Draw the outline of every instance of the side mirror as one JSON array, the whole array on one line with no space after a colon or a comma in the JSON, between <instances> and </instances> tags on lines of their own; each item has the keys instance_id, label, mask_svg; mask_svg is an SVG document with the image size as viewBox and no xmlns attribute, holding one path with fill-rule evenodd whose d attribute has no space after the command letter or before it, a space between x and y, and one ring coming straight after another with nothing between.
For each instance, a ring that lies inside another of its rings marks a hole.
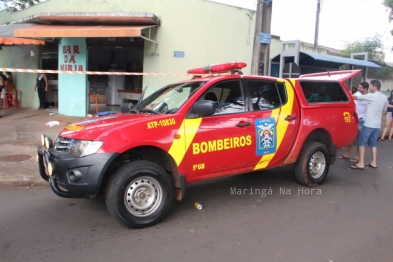
<instances>
[{"instance_id":1,"label":"side mirror","mask_svg":"<svg viewBox=\"0 0 393 262\"><path fill-rule=\"evenodd\" d=\"M120 109L121 113L129 113L134 106L132 103L123 103L120 105Z\"/></svg>"},{"instance_id":2,"label":"side mirror","mask_svg":"<svg viewBox=\"0 0 393 262\"><path fill-rule=\"evenodd\" d=\"M197 101L193 106L193 111L200 117L208 116L213 115L216 111L216 109L215 102L208 100L199 100L201 101Z\"/></svg>"}]
</instances>

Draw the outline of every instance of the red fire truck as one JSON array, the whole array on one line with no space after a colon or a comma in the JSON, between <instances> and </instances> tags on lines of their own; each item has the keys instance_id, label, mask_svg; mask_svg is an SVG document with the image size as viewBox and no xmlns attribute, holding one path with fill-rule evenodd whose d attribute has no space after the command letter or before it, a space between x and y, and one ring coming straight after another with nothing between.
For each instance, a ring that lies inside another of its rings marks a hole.
<instances>
[{"instance_id":1,"label":"red fire truck","mask_svg":"<svg viewBox=\"0 0 393 262\"><path fill-rule=\"evenodd\" d=\"M243 75L241 69L247 65L241 61L188 70L194 75L191 79L168 85L156 91L123 113L90 118L68 126L53 140L42 134L42 144L38 149L37 158L41 177L49 182L54 193L61 197L93 197L104 193L109 212L117 221L130 227L137 228L149 226L158 222L168 213L173 199L181 200L185 194L187 184L204 180L240 174L293 164L296 181L307 186L316 186L324 181L336 157L336 150L354 142L357 134L358 122L353 100L344 81L358 74L360 70L339 71L305 75L295 79L284 79L253 75Z\"/></svg>"}]
</instances>

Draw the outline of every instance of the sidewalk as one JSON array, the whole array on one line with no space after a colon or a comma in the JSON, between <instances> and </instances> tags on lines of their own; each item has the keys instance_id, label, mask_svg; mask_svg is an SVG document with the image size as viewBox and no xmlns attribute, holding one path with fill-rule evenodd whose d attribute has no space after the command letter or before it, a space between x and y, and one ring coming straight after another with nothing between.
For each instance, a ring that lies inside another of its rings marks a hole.
<instances>
[{"instance_id":1,"label":"sidewalk","mask_svg":"<svg viewBox=\"0 0 393 262\"><path fill-rule=\"evenodd\" d=\"M41 178L38 171L38 165L36 161L36 156L37 148L41 143L41 134L43 133L54 139L57 135L65 126L85 118L60 115L61 114L50 115L51 112L57 112L56 108L43 110L20 108L13 107L7 110L0 110L0 138L0 186L27 186L27 187L48 185L48 183ZM60 121L59 125L51 127L45 125L48 121Z\"/></svg>"}]
</instances>

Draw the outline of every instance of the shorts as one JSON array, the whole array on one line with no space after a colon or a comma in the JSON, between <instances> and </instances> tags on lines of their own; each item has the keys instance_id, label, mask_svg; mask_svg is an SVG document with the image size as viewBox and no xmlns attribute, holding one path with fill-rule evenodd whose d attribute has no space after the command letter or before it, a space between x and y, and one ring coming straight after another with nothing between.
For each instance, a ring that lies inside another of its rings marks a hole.
<instances>
[{"instance_id":1,"label":"shorts","mask_svg":"<svg viewBox=\"0 0 393 262\"><path fill-rule=\"evenodd\" d=\"M356 140L356 145L359 145L359 141L360 131L363 127L365 121L363 119L359 119L358 122L358 134Z\"/></svg>"},{"instance_id":2,"label":"shorts","mask_svg":"<svg viewBox=\"0 0 393 262\"><path fill-rule=\"evenodd\" d=\"M358 145L361 146L365 146L367 142L369 146L372 147L377 147L377 140L379 135L380 129L381 128L372 128L364 126L363 127L359 133Z\"/></svg>"},{"instance_id":3,"label":"shorts","mask_svg":"<svg viewBox=\"0 0 393 262\"><path fill-rule=\"evenodd\" d=\"M387 120L392 120L393 119L392 114L392 112L387 112L386 119Z\"/></svg>"}]
</instances>

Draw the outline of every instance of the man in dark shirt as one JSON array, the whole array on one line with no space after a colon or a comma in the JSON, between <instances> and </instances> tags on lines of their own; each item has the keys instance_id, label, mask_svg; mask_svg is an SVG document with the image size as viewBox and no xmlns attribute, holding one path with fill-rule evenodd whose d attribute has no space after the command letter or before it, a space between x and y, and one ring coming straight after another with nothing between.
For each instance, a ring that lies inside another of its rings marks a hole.
<instances>
[{"instance_id":1,"label":"man in dark shirt","mask_svg":"<svg viewBox=\"0 0 393 262\"><path fill-rule=\"evenodd\" d=\"M5 83L5 82L7 78L3 73L4 72L0 71L0 108L4 107L5 94L4 92L3 94L3 89L5 93ZM0 117L1 119L1 115Z\"/></svg>"},{"instance_id":2,"label":"man in dark shirt","mask_svg":"<svg viewBox=\"0 0 393 262\"><path fill-rule=\"evenodd\" d=\"M333 100L327 95L326 94L326 87L322 86L319 89L318 93L313 94L309 97L308 102L329 102Z\"/></svg>"}]
</instances>

